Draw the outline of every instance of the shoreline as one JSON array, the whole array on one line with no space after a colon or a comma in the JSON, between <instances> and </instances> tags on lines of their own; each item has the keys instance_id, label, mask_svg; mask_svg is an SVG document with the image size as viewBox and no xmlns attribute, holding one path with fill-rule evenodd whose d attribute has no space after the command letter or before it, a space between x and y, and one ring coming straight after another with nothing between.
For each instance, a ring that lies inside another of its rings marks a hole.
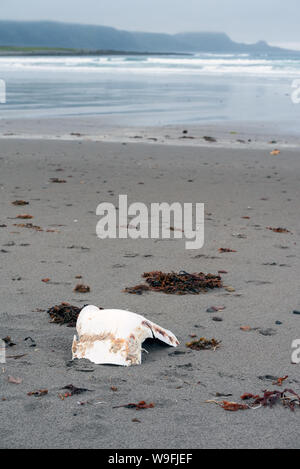
<instances>
[{"instance_id":1,"label":"shoreline","mask_svg":"<svg viewBox=\"0 0 300 469\"><path fill-rule=\"evenodd\" d=\"M300 147L300 134L294 132L290 133L282 129L281 124L274 122L263 122L259 123L247 122L243 123L237 122L222 122L199 125L188 125L184 124L156 126L125 126L118 124L114 124L114 118L85 117L63 117L16 119L0 119L0 139L11 139L65 141L82 141L116 143L147 143L159 145L210 147L216 148L265 149L275 147L295 149Z\"/></svg>"}]
</instances>

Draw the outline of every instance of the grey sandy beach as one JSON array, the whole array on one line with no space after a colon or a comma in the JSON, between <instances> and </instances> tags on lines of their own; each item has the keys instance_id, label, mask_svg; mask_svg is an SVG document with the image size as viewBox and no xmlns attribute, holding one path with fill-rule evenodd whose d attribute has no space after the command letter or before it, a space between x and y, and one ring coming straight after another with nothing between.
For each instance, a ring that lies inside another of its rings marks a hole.
<instances>
[{"instance_id":1,"label":"grey sandy beach","mask_svg":"<svg viewBox=\"0 0 300 469\"><path fill-rule=\"evenodd\" d=\"M158 131L131 130L125 138L97 139L78 134L67 140L54 133L47 138L32 138L7 124L0 139L0 299L0 338L10 336L15 345L6 349L7 359L0 367L0 448L296 448L300 446L299 424L300 408L293 412L282 406L228 412L207 400L228 400L238 402L244 393L262 394L263 390L290 388L300 393L299 364L291 364L292 342L300 337L300 316L292 313L300 309L299 290L299 175L299 145L282 138L272 145L269 136L258 140L248 135L227 133L228 139L223 145L215 132L216 142L181 138L183 128ZM78 306L93 304L106 308L126 309L143 315L173 332L182 344L176 349L151 343L145 345L142 365L129 367L103 366L86 361L72 361L71 346L75 329L50 323L47 309L62 302ZM185 240L99 240L96 235L96 206L103 201L117 203L119 194L127 194L129 202L205 202L205 245L200 251L185 250ZM152 270L222 273L223 284L233 288L216 290L203 294L182 296L151 292L140 295L126 294L122 289L141 283L141 274ZM197 337L215 338L222 342L218 350L194 351L185 346L194 333ZM71 384L91 390L83 394L61 399L62 387ZM153 409L139 410L113 407L143 400L156 403ZM72 291L79 280L91 288L89 293L82 294ZM28 396L29 392L47 388L48 394L42 397ZM287 376L282 388L272 384L275 378ZM15 225L27 222L40 227L42 231ZM285 227L289 233L276 233L266 227ZM20 199L30 202L25 207L13 206L12 202ZM226 307L221 311L210 313L206 310L214 305ZM8 376L22 379L20 384L9 383ZM16 219L21 214L33 215L31 220ZM219 248L229 248L237 252L220 253ZM80 133L81 126L73 124L73 133ZM52 183L51 178L64 179L65 183ZM199 129L197 135L204 136L208 130ZM189 129L187 136L193 136L197 129ZM269 154L276 147L281 151L276 155ZM252 330L241 330L248 325Z\"/></svg>"}]
</instances>

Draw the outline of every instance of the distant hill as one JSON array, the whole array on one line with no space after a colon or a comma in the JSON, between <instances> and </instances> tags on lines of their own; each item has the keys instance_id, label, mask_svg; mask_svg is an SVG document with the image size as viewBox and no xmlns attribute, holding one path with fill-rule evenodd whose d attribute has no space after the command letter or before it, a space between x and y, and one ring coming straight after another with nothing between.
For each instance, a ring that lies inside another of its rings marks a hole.
<instances>
[{"instance_id":1,"label":"distant hill","mask_svg":"<svg viewBox=\"0 0 300 469\"><path fill-rule=\"evenodd\" d=\"M269 46L264 40L250 45L233 42L225 33L204 32L200 33L184 33L172 35L168 34L136 32L124 31L109 27L92 25L86 25L45 21L2 21L0 23L0 46L23 48L55 48L73 49L89 51L104 50L117 51L175 53L195 52L240 53L267 53L275 55L284 51L288 54L293 52Z\"/></svg>"}]
</instances>

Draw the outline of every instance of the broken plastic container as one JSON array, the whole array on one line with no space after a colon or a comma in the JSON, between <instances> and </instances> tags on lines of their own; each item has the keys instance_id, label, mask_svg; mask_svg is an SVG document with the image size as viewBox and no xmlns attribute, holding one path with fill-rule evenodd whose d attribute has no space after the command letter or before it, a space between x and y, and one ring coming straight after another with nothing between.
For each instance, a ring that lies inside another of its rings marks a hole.
<instances>
[{"instance_id":1,"label":"broken plastic container","mask_svg":"<svg viewBox=\"0 0 300 469\"><path fill-rule=\"evenodd\" d=\"M148 320L142 316L128 311L112 309L102 310L95 306L90 305L83 308L78 317L76 326L78 335L78 339L74 336L72 348L73 359L78 358L78 359L85 358L96 364L111 364L127 366L141 364L142 348L142 343L148 338L158 339L163 342L176 348L179 342L173 333Z\"/></svg>"}]
</instances>

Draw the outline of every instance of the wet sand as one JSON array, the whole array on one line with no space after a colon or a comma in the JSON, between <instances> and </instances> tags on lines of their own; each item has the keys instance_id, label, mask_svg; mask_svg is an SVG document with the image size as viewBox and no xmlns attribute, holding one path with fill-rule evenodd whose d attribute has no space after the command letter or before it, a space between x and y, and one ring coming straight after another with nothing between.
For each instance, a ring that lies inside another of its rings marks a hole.
<instances>
[{"instance_id":1,"label":"wet sand","mask_svg":"<svg viewBox=\"0 0 300 469\"><path fill-rule=\"evenodd\" d=\"M246 392L260 395L263 389L273 390L272 377L289 376L285 386L300 392L299 365L291 364L292 341L300 337L300 317L292 313L299 308L299 151L297 145L264 144L256 147L238 142L221 146L205 143L187 146L175 139L166 146L157 141L140 142L153 136L148 134L141 139L132 138L113 143L93 141L75 135L71 141L16 138L12 135L1 139L0 164L0 287L1 291L0 338L9 336L16 345L8 348L6 363L1 365L0 388L0 407L1 411L0 446L6 448L299 448L299 409L293 412L280 406L229 413L205 400L216 399L216 393L233 395L225 399L240 402L240 396ZM106 308L126 309L143 315L173 332L180 339L179 354L174 354L174 349L149 343L141 365L127 368L95 365L86 361L71 362L71 346L75 329L48 323L47 308L65 301L78 306L91 303ZM98 204L103 201L117 203L119 194L128 194L128 202L205 202L205 245L200 251L185 250L185 240L99 240L94 232L98 218L95 213ZM126 287L140 283L142 274L154 270L216 273L221 269L224 285L233 287L234 291L215 290L205 294L180 296L150 292L139 296L121 292ZM185 346L192 334L223 341L217 351L191 351ZM59 396L63 387L71 383L92 391L61 400ZM142 400L155 403L155 409L139 410L112 407ZM90 294L73 293L73 289L79 281L91 287ZM28 392L47 388L48 394L42 397L27 396ZM285 227L292 233L275 233L265 227ZM212 305L226 307L223 311L212 313L205 311ZM43 231L14 226L21 223L31 223ZM11 203L19 198L30 204L18 208ZM14 219L18 214L30 214L35 218L27 220ZM8 376L23 379L20 384L8 383ZM233 249L237 252L219 253L220 247ZM66 183L52 183L51 178L65 179ZM274 148L281 149L280 155L269 155ZM251 331L241 331L241 326L251 326ZM231 139L237 140L241 136L231 134Z\"/></svg>"}]
</instances>

